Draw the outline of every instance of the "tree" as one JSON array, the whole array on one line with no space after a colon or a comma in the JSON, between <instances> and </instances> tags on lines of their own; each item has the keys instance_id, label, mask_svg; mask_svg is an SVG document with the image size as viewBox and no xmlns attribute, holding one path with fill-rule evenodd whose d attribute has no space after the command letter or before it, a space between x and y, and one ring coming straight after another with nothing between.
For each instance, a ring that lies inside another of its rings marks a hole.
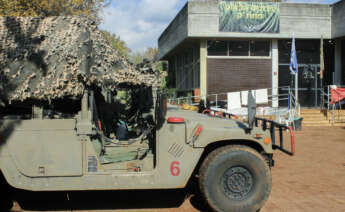
<instances>
[{"instance_id":1,"label":"tree","mask_svg":"<svg viewBox=\"0 0 345 212\"><path fill-rule=\"evenodd\" d=\"M156 61L157 59L158 52L158 48L153 48L149 47L151 48L146 48L148 49L145 51L143 56L145 56L143 57L149 60Z\"/></svg>"},{"instance_id":2,"label":"tree","mask_svg":"<svg viewBox=\"0 0 345 212\"><path fill-rule=\"evenodd\" d=\"M0 0L0 16L31 16L36 17L59 16L82 15L86 15L95 20L100 21L99 11L110 4L111 0L29 0Z\"/></svg>"},{"instance_id":3,"label":"tree","mask_svg":"<svg viewBox=\"0 0 345 212\"><path fill-rule=\"evenodd\" d=\"M129 54L131 50L127 47L126 43L120 39L120 37L110 33L108 31L102 30L103 35L107 41L111 44L113 48L117 50L121 55L127 58L128 58Z\"/></svg>"},{"instance_id":4,"label":"tree","mask_svg":"<svg viewBox=\"0 0 345 212\"><path fill-rule=\"evenodd\" d=\"M130 58L133 63L136 64L142 63L144 59L154 62L156 62L158 53L158 48L154 48L150 47L143 52L136 52L131 55L131 58Z\"/></svg>"},{"instance_id":5,"label":"tree","mask_svg":"<svg viewBox=\"0 0 345 212\"><path fill-rule=\"evenodd\" d=\"M130 56L130 61L134 64L136 65L142 63L144 59L143 53L141 52L137 52L139 51L132 53Z\"/></svg>"}]
</instances>

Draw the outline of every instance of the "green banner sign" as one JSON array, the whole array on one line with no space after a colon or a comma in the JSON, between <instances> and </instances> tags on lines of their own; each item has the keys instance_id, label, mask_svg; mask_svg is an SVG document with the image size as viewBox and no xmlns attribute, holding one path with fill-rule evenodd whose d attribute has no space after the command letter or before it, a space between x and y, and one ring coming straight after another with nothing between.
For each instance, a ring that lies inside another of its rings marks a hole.
<instances>
[{"instance_id":1,"label":"green banner sign","mask_svg":"<svg viewBox=\"0 0 345 212\"><path fill-rule=\"evenodd\" d=\"M280 33L280 14L279 3L269 2L243 2L227 1L223 1L219 3L220 16L219 21L219 30L222 32L251 32L276 33Z\"/></svg>"}]
</instances>

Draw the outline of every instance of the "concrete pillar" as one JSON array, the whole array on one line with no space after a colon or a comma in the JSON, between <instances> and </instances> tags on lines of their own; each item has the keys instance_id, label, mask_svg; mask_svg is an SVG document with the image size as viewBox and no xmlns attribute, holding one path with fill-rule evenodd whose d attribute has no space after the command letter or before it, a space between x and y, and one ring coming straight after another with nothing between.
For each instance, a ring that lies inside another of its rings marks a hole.
<instances>
[{"instance_id":1,"label":"concrete pillar","mask_svg":"<svg viewBox=\"0 0 345 212\"><path fill-rule=\"evenodd\" d=\"M200 92L201 96L206 96L207 94L207 40L201 40L200 45Z\"/></svg>"},{"instance_id":2,"label":"concrete pillar","mask_svg":"<svg viewBox=\"0 0 345 212\"><path fill-rule=\"evenodd\" d=\"M88 120L89 111L88 107L89 109L89 94L88 90L85 90L84 93L81 104L81 110L82 108L81 115L81 119L84 120Z\"/></svg>"},{"instance_id":3,"label":"concrete pillar","mask_svg":"<svg viewBox=\"0 0 345 212\"><path fill-rule=\"evenodd\" d=\"M279 56L278 45L278 41L277 39L273 39L272 42L272 52L271 50L272 58L272 94L273 96L277 96L278 95L279 78ZM272 98L272 107L278 107L279 105L279 98L277 97L276 98Z\"/></svg>"},{"instance_id":4,"label":"concrete pillar","mask_svg":"<svg viewBox=\"0 0 345 212\"><path fill-rule=\"evenodd\" d=\"M335 62L334 60L335 68L335 79L334 84L339 85L343 84L342 83L342 65L341 58L342 54L341 47L341 39L336 39L335 52Z\"/></svg>"}]
</instances>

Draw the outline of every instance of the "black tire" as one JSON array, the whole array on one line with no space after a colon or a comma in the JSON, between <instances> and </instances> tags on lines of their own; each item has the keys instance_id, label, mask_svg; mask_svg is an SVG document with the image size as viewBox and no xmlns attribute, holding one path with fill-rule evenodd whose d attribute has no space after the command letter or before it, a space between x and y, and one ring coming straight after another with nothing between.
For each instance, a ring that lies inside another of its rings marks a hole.
<instances>
[{"instance_id":1,"label":"black tire","mask_svg":"<svg viewBox=\"0 0 345 212\"><path fill-rule=\"evenodd\" d=\"M255 150L249 147L237 145L232 145L217 149L208 155L201 167L200 170L199 186L204 197L213 210L221 212L250 212L259 211L268 198L271 191L272 180L269 166L261 155Z\"/></svg>"},{"instance_id":2,"label":"black tire","mask_svg":"<svg viewBox=\"0 0 345 212\"><path fill-rule=\"evenodd\" d=\"M13 203L12 199L5 197L4 198L0 200L0 211L4 212L8 212L11 211L12 207L13 207Z\"/></svg>"},{"instance_id":3,"label":"black tire","mask_svg":"<svg viewBox=\"0 0 345 212\"><path fill-rule=\"evenodd\" d=\"M0 204L0 211L3 212L7 212L11 210L13 206L12 194L12 190L10 186L9 186L5 180L1 172L0 175L0 189L1 193Z\"/></svg>"}]
</instances>

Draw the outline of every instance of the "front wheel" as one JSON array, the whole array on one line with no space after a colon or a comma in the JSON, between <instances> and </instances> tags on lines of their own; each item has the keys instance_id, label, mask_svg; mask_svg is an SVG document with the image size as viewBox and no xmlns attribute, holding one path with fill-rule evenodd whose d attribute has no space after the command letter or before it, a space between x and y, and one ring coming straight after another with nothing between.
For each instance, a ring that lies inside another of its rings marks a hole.
<instances>
[{"instance_id":1,"label":"front wheel","mask_svg":"<svg viewBox=\"0 0 345 212\"><path fill-rule=\"evenodd\" d=\"M272 183L270 170L265 160L258 152L251 148L244 146L235 145L233 146L228 146L217 149L207 156L200 169L200 174L199 183L201 191L209 204L215 211L223 212L230 212L234 211L239 212L245 212L258 211L263 205L268 198L271 190Z\"/></svg>"},{"instance_id":2,"label":"front wheel","mask_svg":"<svg viewBox=\"0 0 345 212\"><path fill-rule=\"evenodd\" d=\"M0 191L1 195L0 204L0 211L3 212L7 212L11 211L12 207L13 207L12 194L11 188L7 183L1 172L0 173Z\"/></svg>"}]
</instances>

